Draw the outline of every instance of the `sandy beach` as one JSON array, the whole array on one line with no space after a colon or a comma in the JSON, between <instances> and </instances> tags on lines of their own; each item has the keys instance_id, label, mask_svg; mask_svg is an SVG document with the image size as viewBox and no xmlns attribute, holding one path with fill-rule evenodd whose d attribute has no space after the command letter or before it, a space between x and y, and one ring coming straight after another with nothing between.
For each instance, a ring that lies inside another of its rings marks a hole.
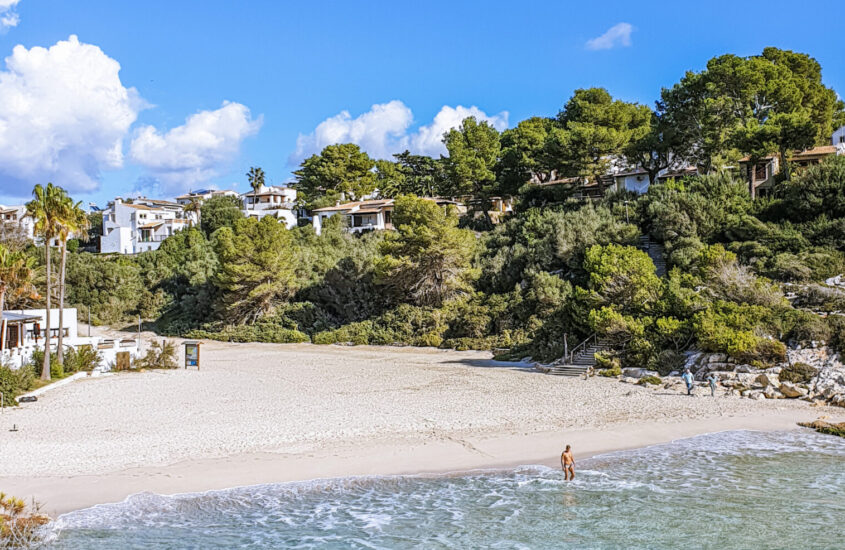
<instances>
[{"instance_id":1,"label":"sandy beach","mask_svg":"<svg viewBox=\"0 0 845 550\"><path fill-rule=\"evenodd\" d=\"M674 391L636 386L598 377L586 380L541 375L528 366L491 361L489 353L444 351L435 349L209 343L202 346L203 369L118 374L81 380L45 394L39 401L0 413L0 491L39 501L50 516L100 503L117 501L142 490L166 494L211 490L251 484L354 475L434 473L525 464L555 464L563 444L572 443L577 458L618 449L640 447L707 432L742 429L775 430L795 428L795 423L820 417L843 418L843 410L813 406L798 400L757 401L723 396L713 399L703 388L692 398Z\"/></svg>"}]
</instances>

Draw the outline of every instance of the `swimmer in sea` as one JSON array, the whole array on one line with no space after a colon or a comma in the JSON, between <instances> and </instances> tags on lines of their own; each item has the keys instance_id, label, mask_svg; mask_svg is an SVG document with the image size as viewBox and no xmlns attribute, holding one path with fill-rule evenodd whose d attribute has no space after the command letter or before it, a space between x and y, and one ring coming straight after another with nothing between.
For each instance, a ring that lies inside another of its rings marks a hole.
<instances>
[{"instance_id":1,"label":"swimmer in sea","mask_svg":"<svg viewBox=\"0 0 845 550\"><path fill-rule=\"evenodd\" d=\"M574 467L575 463L573 455L571 449L571 445L566 445L565 451L561 454L561 465L565 475L565 480L571 480L575 478Z\"/></svg>"}]
</instances>

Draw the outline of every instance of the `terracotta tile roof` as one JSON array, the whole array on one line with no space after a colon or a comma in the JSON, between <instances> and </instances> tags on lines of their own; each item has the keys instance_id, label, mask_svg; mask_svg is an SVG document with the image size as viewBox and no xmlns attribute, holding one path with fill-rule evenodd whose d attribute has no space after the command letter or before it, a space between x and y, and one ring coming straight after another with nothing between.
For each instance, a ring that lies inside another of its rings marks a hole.
<instances>
[{"instance_id":1,"label":"terracotta tile roof","mask_svg":"<svg viewBox=\"0 0 845 550\"><path fill-rule=\"evenodd\" d=\"M837 150L836 146L829 145L827 146L821 146L817 147L794 154L792 158L799 158L805 156L828 155L836 154Z\"/></svg>"},{"instance_id":2,"label":"terracotta tile roof","mask_svg":"<svg viewBox=\"0 0 845 550\"><path fill-rule=\"evenodd\" d=\"M797 151L793 153L792 159L799 159L807 157L823 156L836 154L837 150L836 146L830 145L825 146L820 146L802 151ZM759 159L760 160L776 159L776 155L768 155ZM750 155L742 158L739 162L749 162L751 158Z\"/></svg>"}]
</instances>

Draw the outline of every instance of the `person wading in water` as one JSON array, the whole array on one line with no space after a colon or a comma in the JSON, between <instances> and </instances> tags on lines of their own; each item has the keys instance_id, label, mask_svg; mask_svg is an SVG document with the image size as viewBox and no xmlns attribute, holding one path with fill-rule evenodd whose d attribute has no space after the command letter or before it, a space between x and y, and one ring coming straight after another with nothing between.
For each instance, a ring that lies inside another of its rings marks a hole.
<instances>
[{"instance_id":1,"label":"person wading in water","mask_svg":"<svg viewBox=\"0 0 845 550\"><path fill-rule=\"evenodd\" d=\"M575 476L574 469L575 461L571 449L571 445L566 445L565 451L561 454L561 465L565 475L565 480L573 480Z\"/></svg>"}]
</instances>

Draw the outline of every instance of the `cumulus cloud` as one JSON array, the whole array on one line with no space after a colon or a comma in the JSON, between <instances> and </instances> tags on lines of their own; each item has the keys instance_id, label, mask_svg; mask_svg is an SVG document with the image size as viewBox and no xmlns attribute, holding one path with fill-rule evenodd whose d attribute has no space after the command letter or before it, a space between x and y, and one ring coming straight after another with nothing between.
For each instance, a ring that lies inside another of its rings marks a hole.
<instances>
[{"instance_id":1,"label":"cumulus cloud","mask_svg":"<svg viewBox=\"0 0 845 550\"><path fill-rule=\"evenodd\" d=\"M19 0L0 0L0 33L9 28L17 26L19 22L19 15L14 11L14 7L19 3Z\"/></svg>"},{"instance_id":2,"label":"cumulus cloud","mask_svg":"<svg viewBox=\"0 0 845 550\"><path fill-rule=\"evenodd\" d=\"M300 134L297 140L296 151L291 157L292 164L299 161L331 144L342 143L356 143L371 155L380 158L388 158L407 138L406 133L413 120L412 111L400 101L395 100L387 103L373 105L369 111L355 118L346 110L321 122L312 133L305 135Z\"/></svg>"},{"instance_id":3,"label":"cumulus cloud","mask_svg":"<svg viewBox=\"0 0 845 550\"><path fill-rule=\"evenodd\" d=\"M402 101L394 100L387 103L373 105L370 110L354 119L348 111L344 111L321 122L311 134L299 134L295 151L289 158L290 164L295 165L307 157L322 150L325 146L340 143L356 143L372 157L390 159L391 155L408 149L414 153L434 156L447 153L441 139L443 134L452 128L458 127L464 118L471 116L488 122L500 131L506 128L508 123L508 112L490 116L477 107L443 106L430 124L419 127L416 131L409 131L413 123L413 113Z\"/></svg>"},{"instance_id":4,"label":"cumulus cloud","mask_svg":"<svg viewBox=\"0 0 845 550\"><path fill-rule=\"evenodd\" d=\"M23 197L29 195L33 184L51 181L71 191L92 191L98 188L101 169L119 169L123 163L122 140L145 104L135 89L124 87L119 78L120 65L96 46L80 42L73 34L67 41L60 41L49 48L16 46L11 56L5 59L5 70L0 70L0 192L8 196ZM15 4L5 0L7 7Z\"/></svg>"},{"instance_id":5,"label":"cumulus cloud","mask_svg":"<svg viewBox=\"0 0 845 550\"><path fill-rule=\"evenodd\" d=\"M146 125L137 129L131 142L129 154L132 161L146 168L157 182L161 191L183 191L218 175L220 169L238 154L243 140L259 131L263 118L252 119L249 108L239 103L225 101L218 110L202 111L188 117L184 125L173 128L166 132L161 132L152 126Z\"/></svg>"},{"instance_id":6,"label":"cumulus cloud","mask_svg":"<svg viewBox=\"0 0 845 550\"><path fill-rule=\"evenodd\" d=\"M605 50L614 48L618 46L627 47L631 45L631 34L634 29L632 25L628 23L622 22L613 26L600 36L589 40L585 43L588 50Z\"/></svg>"},{"instance_id":7,"label":"cumulus cloud","mask_svg":"<svg viewBox=\"0 0 845 550\"><path fill-rule=\"evenodd\" d=\"M508 126L508 113L504 111L496 115L488 115L476 106L464 107L460 105L456 107L443 106L433 120L431 124L420 127L411 140L413 152L426 155L433 156L446 153L446 148L442 142L443 134L453 128L457 128L465 118L472 116L480 121L484 120L501 132Z\"/></svg>"}]
</instances>

